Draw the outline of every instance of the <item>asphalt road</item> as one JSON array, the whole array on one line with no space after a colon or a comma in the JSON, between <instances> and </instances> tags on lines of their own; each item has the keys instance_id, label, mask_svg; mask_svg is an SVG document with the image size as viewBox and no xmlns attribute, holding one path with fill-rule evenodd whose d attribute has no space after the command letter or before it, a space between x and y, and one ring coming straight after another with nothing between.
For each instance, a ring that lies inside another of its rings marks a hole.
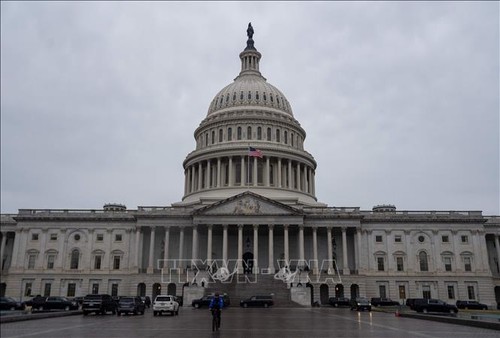
<instances>
[{"instance_id":1,"label":"asphalt road","mask_svg":"<svg viewBox=\"0 0 500 338\"><path fill-rule=\"evenodd\" d=\"M47 337L51 338L90 337L116 338L137 337L143 338L156 337L197 337L241 337L278 338L305 337L309 338L320 337L375 337L379 338L438 337L468 338L473 337L500 337L499 331L407 318L397 317L392 313L370 312L357 312L344 308L250 308L246 309L233 307L224 310L222 314L222 326L219 332L211 332L211 316L208 309L181 308L179 316L166 315L155 318L149 308L144 316L134 316L92 315L86 316L82 315L0 324L1 338L26 337Z\"/></svg>"}]
</instances>

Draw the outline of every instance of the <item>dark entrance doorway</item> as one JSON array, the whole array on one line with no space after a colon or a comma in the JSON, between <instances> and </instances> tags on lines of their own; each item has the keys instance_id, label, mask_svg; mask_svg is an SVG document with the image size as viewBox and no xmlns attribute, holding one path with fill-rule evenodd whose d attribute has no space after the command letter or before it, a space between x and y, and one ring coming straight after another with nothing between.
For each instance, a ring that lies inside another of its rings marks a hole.
<instances>
[{"instance_id":1,"label":"dark entrance doorway","mask_svg":"<svg viewBox=\"0 0 500 338\"><path fill-rule=\"evenodd\" d=\"M175 297L176 293L176 284L174 283L169 283L167 287L167 294L170 295L174 295Z\"/></svg>"},{"instance_id":2,"label":"dark entrance doorway","mask_svg":"<svg viewBox=\"0 0 500 338\"><path fill-rule=\"evenodd\" d=\"M152 293L152 302L156 297L157 295L161 295L161 292L162 288L160 283L155 283L153 284Z\"/></svg>"},{"instance_id":3,"label":"dark entrance doorway","mask_svg":"<svg viewBox=\"0 0 500 338\"><path fill-rule=\"evenodd\" d=\"M329 300L329 288L327 284L321 284L320 287L320 301L322 305L327 304L328 304Z\"/></svg>"},{"instance_id":4,"label":"dark entrance doorway","mask_svg":"<svg viewBox=\"0 0 500 338\"><path fill-rule=\"evenodd\" d=\"M344 286L341 284L337 284L335 287L335 297L339 298L340 297L344 297Z\"/></svg>"},{"instance_id":5,"label":"dark entrance doorway","mask_svg":"<svg viewBox=\"0 0 500 338\"><path fill-rule=\"evenodd\" d=\"M0 296L3 297L5 296L6 288L6 283L0 283Z\"/></svg>"},{"instance_id":6,"label":"dark entrance doorway","mask_svg":"<svg viewBox=\"0 0 500 338\"><path fill-rule=\"evenodd\" d=\"M137 287L137 296L144 297L146 296L146 287L145 283L139 283Z\"/></svg>"},{"instance_id":7,"label":"dark entrance doorway","mask_svg":"<svg viewBox=\"0 0 500 338\"><path fill-rule=\"evenodd\" d=\"M249 252L245 252L243 255L243 269L245 274L251 274L253 269L254 261L254 257L253 253Z\"/></svg>"},{"instance_id":8,"label":"dark entrance doorway","mask_svg":"<svg viewBox=\"0 0 500 338\"><path fill-rule=\"evenodd\" d=\"M351 294L351 299L353 299L359 297L359 286L356 284L352 284L350 288Z\"/></svg>"}]
</instances>

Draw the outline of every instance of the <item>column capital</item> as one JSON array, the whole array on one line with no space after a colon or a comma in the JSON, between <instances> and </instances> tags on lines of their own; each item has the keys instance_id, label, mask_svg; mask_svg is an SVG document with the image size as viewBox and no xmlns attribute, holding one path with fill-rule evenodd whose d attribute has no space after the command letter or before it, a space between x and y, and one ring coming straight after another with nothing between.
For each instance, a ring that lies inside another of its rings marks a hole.
<instances>
[{"instance_id":1,"label":"column capital","mask_svg":"<svg viewBox=\"0 0 500 338\"><path fill-rule=\"evenodd\" d=\"M344 232L342 233L346 232L347 228L347 226L341 226L341 232Z\"/></svg>"},{"instance_id":2,"label":"column capital","mask_svg":"<svg viewBox=\"0 0 500 338\"><path fill-rule=\"evenodd\" d=\"M112 233L113 229L106 229L107 234L108 233Z\"/></svg>"},{"instance_id":3,"label":"column capital","mask_svg":"<svg viewBox=\"0 0 500 338\"><path fill-rule=\"evenodd\" d=\"M88 233L91 234L95 231L95 230L91 228L92 229L88 229ZM130 231L132 229L127 229L127 231Z\"/></svg>"},{"instance_id":4,"label":"column capital","mask_svg":"<svg viewBox=\"0 0 500 338\"><path fill-rule=\"evenodd\" d=\"M42 233L47 233L48 231L48 229L44 228L40 231L42 231Z\"/></svg>"},{"instance_id":5,"label":"column capital","mask_svg":"<svg viewBox=\"0 0 500 338\"><path fill-rule=\"evenodd\" d=\"M288 224L284 224L283 226L285 230L288 230L289 229L289 225Z\"/></svg>"},{"instance_id":6,"label":"column capital","mask_svg":"<svg viewBox=\"0 0 500 338\"><path fill-rule=\"evenodd\" d=\"M223 224L222 226L224 230L227 230L228 229L228 225L227 224Z\"/></svg>"},{"instance_id":7,"label":"column capital","mask_svg":"<svg viewBox=\"0 0 500 338\"><path fill-rule=\"evenodd\" d=\"M237 225L238 229L243 229L244 225L243 224L239 224Z\"/></svg>"},{"instance_id":8,"label":"column capital","mask_svg":"<svg viewBox=\"0 0 500 338\"><path fill-rule=\"evenodd\" d=\"M269 230L273 230L274 228L274 224L268 224L268 228Z\"/></svg>"},{"instance_id":9,"label":"column capital","mask_svg":"<svg viewBox=\"0 0 500 338\"><path fill-rule=\"evenodd\" d=\"M213 226L212 224L207 224L207 229L208 229L212 230Z\"/></svg>"},{"instance_id":10,"label":"column capital","mask_svg":"<svg viewBox=\"0 0 500 338\"><path fill-rule=\"evenodd\" d=\"M254 230L258 230L259 226L258 224L253 224L253 228Z\"/></svg>"},{"instance_id":11,"label":"column capital","mask_svg":"<svg viewBox=\"0 0 500 338\"><path fill-rule=\"evenodd\" d=\"M198 225L196 224L194 224L192 225L193 231L198 230Z\"/></svg>"},{"instance_id":12,"label":"column capital","mask_svg":"<svg viewBox=\"0 0 500 338\"><path fill-rule=\"evenodd\" d=\"M317 225L315 225L311 226L311 227L314 232L317 231L318 227Z\"/></svg>"}]
</instances>

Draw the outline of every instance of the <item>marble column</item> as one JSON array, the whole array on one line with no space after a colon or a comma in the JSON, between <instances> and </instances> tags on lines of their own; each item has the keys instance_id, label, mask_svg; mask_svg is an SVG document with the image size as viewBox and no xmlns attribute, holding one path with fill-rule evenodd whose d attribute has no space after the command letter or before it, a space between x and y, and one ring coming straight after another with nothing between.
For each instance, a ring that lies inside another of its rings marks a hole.
<instances>
[{"instance_id":1,"label":"marble column","mask_svg":"<svg viewBox=\"0 0 500 338\"><path fill-rule=\"evenodd\" d=\"M360 274L360 271L364 269L363 268L361 265L361 260L362 262L361 255L361 251L362 253L361 246L361 230L360 228L356 228L355 236L356 238L356 242L355 259L356 269L358 270L358 274Z\"/></svg>"},{"instance_id":2,"label":"marble column","mask_svg":"<svg viewBox=\"0 0 500 338\"><path fill-rule=\"evenodd\" d=\"M93 237L94 229L89 229L88 232L87 252L87 262L84 262L84 269L86 269L90 271L92 268L92 258L93 242ZM41 265L43 268L43 259ZM45 252L45 249L42 251ZM45 245L46 244L42 245L45 246Z\"/></svg>"},{"instance_id":3,"label":"marble column","mask_svg":"<svg viewBox=\"0 0 500 338\"><path fill-rule=\"evenodd\" d=\"M300 167L301 167L300 163L297 163L295 170L296 174L296 188L297 190L301 190L300 175Z\"/></svg>"},{"instance_id":4,"label":"marble column","mask_svg":"<svg viewBox=\"0 0 500 338\"><path fill-rule=\"evenodd\" d=\"M278 187L279 188L283 187L282 186L282 169L281 158L278 158L278 166L277 175L278 183L277 181Z\"/></svg>"},{"instance_id":5,"label":"marble column","mask_svg":"<svg viewBox=\"0 0 500 338\"><path fill-rule=\"evenodd\" d=\"M153 225L153 227L151 227L150 244L149 251L149 256L147 272L148 274L153 273L154 269L154 257L155 237L155 233L156 229Z\"/></svg>"},{"instance_id":6,"label":"marble column","mask_svg":"<svg viewBox=\"0 0 500 338\"><path fill-rule=\"evenodd\" d=\"M223 225L223 244L222 251L223 264L226 264L228 257L228 225Z\"/></svg>"},{"instance_id":7,"label":"marble column","mask_svg":"<svg viewBox=\"0 0 500 338\"><path fill-rule=\"evenodd\" d=\"M169 249L170 231L170 226L166 226L165 229L164 248L164 255L163 260L164 258L163 266L164 268L168 268L169 266L168 262L169 256Z\"/></svg>"},{"instance_id":8,"label":"marble column","mask_svg":"<svg viewBox=\"0 0 500 338\"><path fill-rule=\"evenodd\" d=\"M12 256L11 263L11 267L16 268L17 268L17 259L19 254L20 238L22 232L23 231L19 229L15 231L14 243ZM62 257L63 254L60 250L59 257ZM64 240L65 239L61 240L64 241Z\"/></svg>"},{"instance_id":9,"label":"marble column","mask_svg":"<svg viewBox=\"0 0 500 338\"><path fill-rule=\"evenodd\" d=\"M233 180L233 168L232 157L229 157L228 171L229 170L228 177L229 183L228 181L228 186L231 187L234 185Z\"/></svg>"},{"instance_id":10,"label":"marble column","mask_svg":"<svg viewBox=\"0 0 500 338\"><path fill-rule=\"evenodd\" d=\"M258 249L258 229L259 225L258 224L254 224L253 227L253 240L254 268L254 273L258 273L259 272L259 268Z\"/></svg>"},{"instance_id":11,"label":"marble column","mask_svg":"<svg viewBox=\"0 0 500 338\"><path fill-rule=\"evenodd\" d=\"M288 160L288 178L287 187L288 189L292 189L293 188L292 177L292 165L291 160Z\"/></svg>"},{"instance_id":12,"label":"marble column","mask_svg":"<svg viewBox=\"0 0 500 338\"><path fill-rule=\"evenodd\" d=\"M265 182L265 186L269 187L270 185L270 159L267 155L266 157L266 173L265 177L266 181Z\"/></svg>"},{"instance_id":13,"label":"marble column","mask_svg":"<svg viewBox=\"0 0 500 338\"><path fill-rule=\"evenodd\" d=\"M138 269L140 268L139 261L140 243L140 235L141 229L142 228L138 227L136 229L135 249L135 265L134 267Z\"/></svg>"},{"instance_id":14,"label":"marble column","mask_svg":"<svg viewBox=\"0 0 500 338\"><path fill-rule=\"evenodd\" d=\"M199 258L198 255L198 230L197 225L193 225L192 240L192 260L195 261Z\"/></svg>"},{"instance_id":15,"label":"marble column","mask_svg":"<svg viewBox=\"0 0 500 338\"><path fill-rule=\"evenodd\" d=\"M217 158L217 186L218 188L221 187L221 158Z\"/></svg>"},{"instance_id":16,"label":"marble column","mask_svg":"<svg viewBox=\"0 0 500 338\"><path fill-rule=\"evenodd\" d=\"M201 160L198 164L198 190L202 190L203 189L202 180L203 172L202 167L202 163Z\"/></svg>"},{"instance_id":17,"label":"marble column","mask_svg":"<svg viewBox=\"0 0 500 338\"><path fill-rule=\"evenodd\" d=\"M341 229L342 233L342 237L343 257L343 273L344 275L348 275L350 274L350 270L348 266L347 246L346 229L346 227L342 227Z\"/></svg>"},{"instance_id":18,"label":"marble column","mask_svg":"<svg viewBox=\"0 0 500 338\"><path fill-rule=\"evenodd\" d=\"M210 160L207 160L206 180L206 188L210 188L211 186L211 164Z\"/></svg>"},{"instance_id":19,"label":"marble column","mask_svg":"<svg viewBox=\"0 0 500 338\"><path fill-rule=\"evenodd\" d=\"M213 227L210 223L207 227L207 265L209 265L210 266L212 262L212 229Z\"/></svg>"},{"instance_id":20,"label":"marble column","mask_svg":"<svg viewBox=\"0 0 500 338\"><path fill-rule=\"evenodd\" d=\"M184 256L183 258L184 248L184 227L179 227L179 232L180 230L179 237L179 253L178 258L179 256L179 262L178 267L181 268L181 273L184 266L184 261L183 263Z\"/></svg>"},{"instance_id":21,"label":"marble column","mask_svg":"<svg viewBox=\"0 0 500 338\"><path fill-rule=\"evenodd\" d=\"M40 250L39 257L36 263L35 268L38 269L43 269L43 266L45 259L44 260L45 254L47 235L47 229L42 229L42 231L40 241ZM0 265L1 263L2 259L1 257L3 256L0 256ZM81 264L84 265L84 268L87 268L86 264ZM89 256L90 254L91 250L90 252L89 250ZM81 262L84 263L86 262Z\"/></svg>"},{"instance_id":22,"label":"marble column","mask_svg":"<svg viewBox=\"0 0 500 338\"><path fill-rule=\"evenodd\" d=\"M317 228L318 227L314 226L312 228L313 234L312 232L313 238L313 274L318 274L318 256L317 237Z\"/></svg>"},{"instance_id":23,"label":"marble column","mask_svg":"<svg viewBox=\"0 0 500 338\"><path fill-rule=\"evenodd\" d=\"M498 263L500 268L500 241L499 239L500 235L494 235L496 251L497 255L497 265Z\"/></svg>"},{"instance_id":24,"label":"marble column","mask_svg":"<svg viewBox=\"0 0 500 338\"><path fill-rule=\"evenodd\" d=\"M253 186L257 186L258 180L258 173L257 169L258 169L257 157L254 157L253 166L253 177L252 182L253 180Z\"/></svg>"},{"instance_id":25,"label":"marble column","mask_svg":"<svg viewBox=\"0 0 500 338\"><path fill-rule=\"evenodd\" d=\"M305 258L304 249L304 229L303 225L300 225L299 228L299 266L303 267L304 265Z\"/></svg>"},{"instance_id":26,"label":"marble column","mask_svg":"<svg viewBox=\"0 0 500 338\"><path fill-rule=\"evenodd\" d=\"M3 231L1 232L2 236L2 240L0 246L0 272L3 268L3 262L5 249L7 236L7 232L5 231Z\"/></svg>"},{"instance_id":27,"label":"marble column","mask_svg":"<svg viewBox=\"0 0 500 338\"><path fill-rule=\"evenodd\" d=\"M190 166L191 176L191 192L194 192L196 190L195 187L195 170L194 165L192 166Z\"/></svg>"},{"instance_id":28,"label":"marble column","mask_svg":"<svg viewBox=\"0 0 500 338\"><path fill-rule=\"evenodd\" d=\"M290 225L286 224L284 226L284 253L285 265L288 266L290 262L289 253L289 234L288 229L289 231L289 226Z\"/></svg>"},{"instance_id":29,"label":"marble column","mask_svg":"<svg viewBox=\"0 0 500 338\"><path fill-rule=\"evenodd\" d=\"M332 232L331 234L332 229L331 227L327 227L326 229L327 233L327 247L328 253L327 251L328 267L328 274L332 274L334 273L333 266L333 257L332 238Z\"/></svg>"},{"instance_id":30,"label":"marble column","mask_svg":"<svg viewBox=\"0 0 500 338\"><path fill-rule=\"evenodd\" d=\"M242 257L243 255L243 224L238 224L238 249L237 266L237 270L239 274L243 273Z\"/></svg>"},{"instance_id":31,"label":"marble column","mask_svg":"<svg viewBox=\"0 0 500 338\"><path fill-rule=\"evenodd\" d=\"M274 225L270 224L268 226L268 249L269 253L268 256L268 263L269 261L268 267L269 273L273 273L275 272L274 263L274 246L273 233Z\"/></svg>"},{"instance_id":32,"label":"marble column","mask_svg":"<svg viewBox=\"0 0 500 338\"><path fill-rule=\"evenodd\" d=\"M240 175L241 177L241 184L239 185L244 186L246 185L245 181L246 183L247 176L245 174L245 156L241 156L241 165L240 169L241 173Z\"/></svg>"}]
</instances>

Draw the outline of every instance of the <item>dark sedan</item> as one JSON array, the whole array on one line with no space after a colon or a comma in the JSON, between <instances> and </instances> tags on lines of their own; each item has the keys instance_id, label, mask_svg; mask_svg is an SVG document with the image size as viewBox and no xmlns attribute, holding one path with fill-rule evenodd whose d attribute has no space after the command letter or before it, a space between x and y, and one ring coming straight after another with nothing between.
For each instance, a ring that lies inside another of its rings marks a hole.
<instances>
[{"instance_id":1,"label":"dark sedan","mask_svg":"<svg viewBox=\"0 0 500 338\"><path fill-rule=\"evenodd\" d=\"M24 308L23 307L22 303L10 297L0 297L0 310L21 310Z\"/></svg>"},{"instance_id":2,"label":"dark sedan","mask_svg":"<svg viewBox=\"0 0 500 338\"><path fill-rule=\"evenodd\" d=\"M359 297L352 300L351 303L350 309L352 310L361 311L368 310L366 311L371 311L371 304L368 299L361 297Z\"/></svg>"},{"instance_id":3,"label":"dark sedan","mask_svg":"<svg viewBox=\"0 0 500 338\"><path fill-rule=\"evenodd\" d=\"M350 300L349 298L341 297L332 297L330 298L329 299L329 304L334 307L349 306L350 306Z\"/></svg>"},{"instance_id":4,"label":"dark sedan","mask_svg":"<svg viewBox=\"0 0 500 338\"><path fill-rule=\"evenodd\" d=\"M378 307L379 306L396 306L400 305L400 303L389 298L371 298L371 302L372 306Z\"/></svg>"},{"instance_id":5,"label":"dark sedan","mask_svg":"<svg viewBox=\"0 0 500 338\"><path fill-rule=\"evenodd\" d=\"M272 296L253 296L249 298L244 300L240 300L240 306L243 307L264 307L266 308L274 305L274 302Z\"/></svg>"},{"instance_id":6,"label":"dark sedan","mask_svg":"<svg viewBox=\"0 0 500 338\"><path fill-rule=\"evenodd\" d=\"M31 307L33 311L34 310L42 310L47 298L48 297L43 297L39 295L37 295L31 299L24 302L23 301L23 306L26 307Z\"/></svg>"},{"instance_id":7,"label":"dark sedan","mask_svg":"<svg viewBox=\"0 0 500 338\"><path fill-rule=\"evenodd\" d=\"M456 305L458 309L470 309L487 310L488 308L489 307L485 304L480 303L476 301L467 301L457 300Z\"/></svg>"},{"instance_id":8,"label":"dark sedan","mask_svg":"<svg viewBox=\"0 0 500 338\"><path fill-rule=\"evenodd\" d=\"M140 297L120 297L117 308L117 314L119 317L122 313L127 314L131 313L135 315L139 313L143 315L145 311L145 305L142 301Z\"/></svg>"},{"instance_id":9,"label":"dark sedan","mask_svg":"<svg viewBox=\"0 0 500 338\"><path fill-rule=\"evenodd\" d=\"M414 302L413 310L420 312L426 313L431 312L441 312L455 314L458 312L458 308L454 305L450 304L438 299L419 299Z\"/></svg>"},{"instance_id":10,"label":"dark sedan","mask_svg":"<svg viewBox=\"0 0 500 338\"><path fill-rule=\"evenodd\" d=\"M55 296L53 297L48 297L45 302L42 306L42 310L62 310L67 311L74 310L78 310L79 306L78 302L74 301L71 301L65 297L61 297Z\"/></svg>"}]
</instances>

